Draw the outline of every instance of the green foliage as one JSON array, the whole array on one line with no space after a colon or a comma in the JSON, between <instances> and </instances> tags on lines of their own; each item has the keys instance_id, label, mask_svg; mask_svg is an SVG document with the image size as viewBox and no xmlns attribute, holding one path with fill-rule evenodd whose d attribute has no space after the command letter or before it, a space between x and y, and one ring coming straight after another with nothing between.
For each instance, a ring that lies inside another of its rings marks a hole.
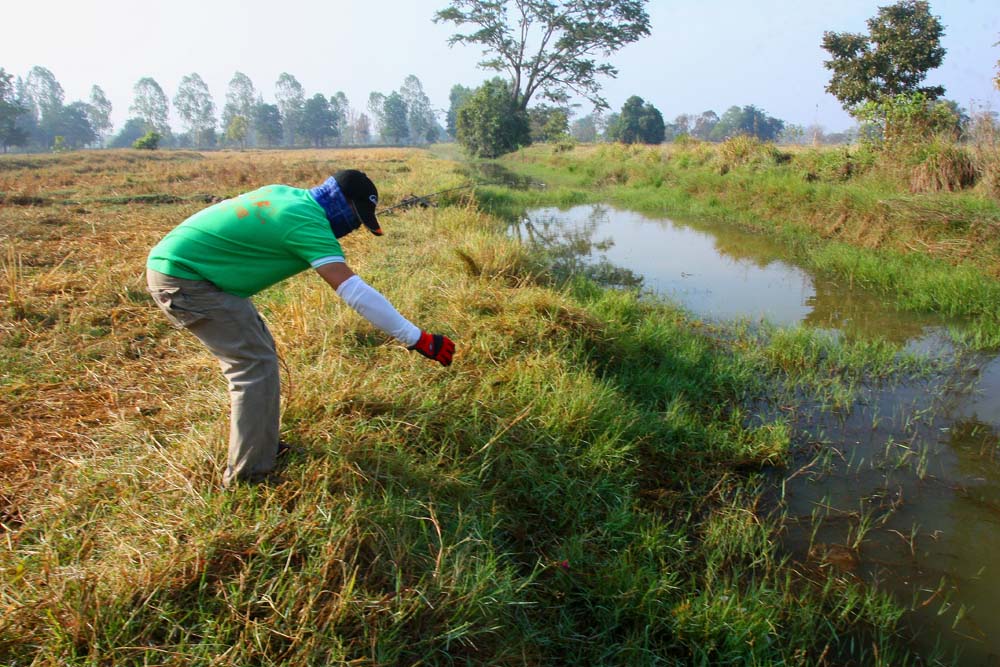
<instances>
[{"instance_id":1,"label":"green foliage","mask_svg":"<svg viewBox=\"0 0 1000 667\"><path fill-rule=\"evenodd\" d=\"M231 118L226 128L226 140L234 144L238 144L241 148L245 148L247 136L249 131L249 121L244 116L236 115Z\"/></svg>"},{"instance_id":2,"label":"green foliage","mask_svg":"<svg viewBox=\"0 0 1000 667\"><path fill-rule=\"evenodd\" d=\"M397 92L393 92L385 98L384 104L382 134L383 138L390 143L402 143L410 138L410 129L407 105L402 95Z\"/></svg>"},{"instance_id":3,"label":"green foliage","mask_svg":"<svg viewBox=\"0 0 1000 667\"><path fill-rule=\"evenodd\" d=\"M187 128L196 146L208 145L208 138L213 133L216 124L215 113L215 105L206 83L197 73L192 73L183 77L173 101L175 109Z\"/></svg>"},{"instance_id":4,"label":"green foliage","mask_svg":"<svg viewBox=\"0 0 1000 667\"><path fill-rule=\"evenodd\" d=\"M922 93L932 100L944 94L944 88L940 86L920 87L928 72L941 64L946 51L939 43L944 30L939 18L930 14L929 3L924 0L901 0L892 5L879 8L878 15L868 20L869 35L825 32L822 45L832 57L823 64L833 73L826 90L832 94L850 111L867 102L877 102L885 98L903 94Z\"/></svg>"},{"instance_id":5,"label":"green foliage","mask_svg":"<svg viewBox=\"0 0 1000 667\"><path fill-rule=\"evenodd\" d=\"M285 145L293 146L300 135L299 127L304 109L305 101L304 89L294 76L283 71L275 83L275 98L281 114L284 141Z\"/></svg>"},{"instance_id":6,"label":"green foliage","mask_svg":"<svg viewBox=\"0 0 1000 667\"><path fill-rule=\"evenodd\" d=\"M251 79L244 73L236 71L229 82L226 97L226 103L223 108L221 121L228 134L228 130L234 118L240 116L244 118L247 125L243 138L239 140L241 146L244 146L246 141L253 138L254 129L251 123L254 117L254 108L258 101L257 93Z\"/></svg>"},{"instance_id":7,"label":"green foliage","mask_svg":"<svg viewBox=\"0 0 1000 667\"><path fill-rule=\"evenodd\" d=\"M148 131L145 122L139 118L132 117L128 119L121 129L109 142L109 147L114 148L126 148L130 147Z\"/></svg>"},{"instance_id":8,"label":"green foliage","mask_svg":"<svg viewBox=\"0 0 1000 667\"><path fill-rule=\"evenodd\" d=\"M519 108L512 98L512 91L506 82L497 77L481 85L458 111L457 122L457 139L470 155L477 157L492 158L512 151L529 143L530 139L529 121L526 113Z\"/></svg>"},{"instance_id":9,"label":"green foliage","mask_svg":"<svg viewBox=\"0 0 1000 667\"><path fill-rule=\"evenodd\" d=\"M488 57L478 64L484 69L512 73L510 84L515 107L526 112L531 99L537 94L557 103L566 103L571 91L589 100L598 108L607 108L607 103L599 94L599 77L617 75L617 70L607 62L600 62L591 55L599 53L605 57L650 34L650 21L645 9L646 0L513 0L514 11L509 11L509 3L492 0L451 0L449 7L435 13L435 22L450 22L459 27L471 26L471 32L453 34L448 44L462 43L481 46Z\"/></svg>"},{"instance_id":10,"label":"green foliage","mask_svg":"<svg viewBox=\"0 0 1000 667\"><path fill-rule=\"evenodd\" d=\"M328 138L335 136L336 131L335 118L328 99L320 93L316 93L313 97L309 98L304 105L299 127L299 131L314 147L320 147L324 145Z\"/></svg>"},{"instance_id":11,"label":"green foliage","mask_svg":"<svg viewBox=\"0 0 1000 667\"><path fill-rule=\"evenodd\" d=\"M154 130L149 130L145 135L135 141L132 145L133 148L143 150L157 150L162 137L159 133Z\"/></svg>"},{"instance_id":12,"label":"green foliage","mask_svg":"<svg viewBox=\"0 0 1000 667\"><path fill-rule=\"evenodd\" d=\"M147 127L157 132L162 136L166 136L169 132L168 117L169 107L168 98L158 83L152 77L143 77L134 85L134 100L129 112L144 120Z\"/></svg>"},{"instance_id":13,"label":"green foliage","mask_svg":"<svg viewBox=\"0 0 1000 667\"><path fill-rule=\"evenodd\" d=\"M552 142L557 141L567 136L569 131L568 122L568 109L546 105L538 105L528 110L528 114L531 138L531 142Z\"/></svg>"},{"instance_id":14,"label":"green foliage","mask_svg":"<svg viewBox=\"0 0 1000 667\"><path fill-rule=\"evenodd\" d=\"M663 142L665 138L665 126L662 115L651 103L646 103L640 96L632 96L626 100L615 124L609 125L608 132L610 140L631 144L635 143L658 144Z\"/></svg>"},{"instance_id":15,"label":"green foliage","mask_svg":"<svg viewBox=\"0 0 1000 667\"><path fill-rule=\"evenodd\" d=\"M446 120L446 129L448 134L453 137L457 134L457 115L458 111L474 92L474 89L459 84L455 84L452 88L449 94L449 107Z\"/></svg>"},{"instance_id":16,"label":"green foliage","mask_svg":"<svg viewBox=\"0 0 1000 667\"><path fill-rule=\"evenodd\" d=\"M282 139L283 135L280 112L278 106L273 104L260 103L255 106L254 126L256 127L260 143L264 146L275 146L279 145Z\"/></svg>"},{"instance_id":17,"label":"green foliage","mask_svg":"<svg viewBox=\"0 0 1000 667\"><path fill-rule=\"evenodd\" d=\"M743 107L731 106L713 125L708 137L714 141L723 141L741 135L754 137L764 141L775 141L784 129L784 121L770 116L753 105L748 105Z\"/></svg>"},{"instance_id":18,"label":"green foliage","mask_svg":"<svg viewBox=\"0 0 1000 667\"><path fill-rule=\"evenodd\" d=\"M4 68L0 68L0 146L5 152L9 146L21 145L27 141L28 136L18 125L18 119L27 113L27 110L16 97L13 82L13 76L5 72Z\"/></svg>"}]
</instances>

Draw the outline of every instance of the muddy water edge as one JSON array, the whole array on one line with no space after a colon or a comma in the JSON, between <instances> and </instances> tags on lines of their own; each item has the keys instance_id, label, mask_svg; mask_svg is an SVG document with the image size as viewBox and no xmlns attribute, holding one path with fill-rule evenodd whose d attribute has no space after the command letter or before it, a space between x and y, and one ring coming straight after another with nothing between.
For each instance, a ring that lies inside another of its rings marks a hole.
<instances>
[{"instance_id":1,"label":"muddy water edge","mask_svg":"<svg viewBox=\"0 0 1000 667\"><path fill-rule=\"evenodd\" d=\"M600 204L530 210L511 222L510 232L547 253L556 272L587 275L606 285L642 290L646 295L680 303L696 318L724 330L734 328L762 341L776 336L795 337L795 331L818 330L831 340L891 341L902 356L915 356L925 371L857 383L847 399L818 399L805 390L781 407L796 432L788 466L773 474L774 490L770 503L782 517L782 544L801 570L819 575L831 569L888 591L906 610L917 654L959 655L961 664L1000 664L1000 498L1000 353L970 351L952 342L950 332L960 328L963 322L941 316L899 311L878 295L810 271L796 262L779 242L723 224L675 222ZM760 412L777 408L761 404Z\"/></svg>"}]
</instances>

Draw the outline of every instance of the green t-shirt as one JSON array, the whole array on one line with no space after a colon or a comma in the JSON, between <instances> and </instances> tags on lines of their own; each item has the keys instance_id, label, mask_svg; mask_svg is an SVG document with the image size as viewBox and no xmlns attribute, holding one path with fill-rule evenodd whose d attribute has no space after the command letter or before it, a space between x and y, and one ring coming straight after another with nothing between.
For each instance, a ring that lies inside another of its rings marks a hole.
<instances>
[{"instance_id":1,"label":"green t-shirt","mask_svg":"<svg viewBox=\"0 0 1000 667\"><path fill-rule=\"evenodd\" d=\"M344 260L342 249L332 231L323 211L307 190L281 185L270 185L211 206L190 217L167 234L150 252L146 267L179 278L210 281L224 291L242 297L248 297L307 268Z\"/></svg>"}]
</instances>

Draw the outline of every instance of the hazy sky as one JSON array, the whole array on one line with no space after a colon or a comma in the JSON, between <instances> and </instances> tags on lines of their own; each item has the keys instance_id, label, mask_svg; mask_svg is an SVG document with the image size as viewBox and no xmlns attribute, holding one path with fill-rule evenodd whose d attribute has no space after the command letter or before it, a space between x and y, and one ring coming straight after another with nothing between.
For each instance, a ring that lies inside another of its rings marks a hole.
<instances>
[{"instance_id":1,"label":"hazy sky","mask_svg":"<svg viewBox=\"0 0 1000 667\"><path fill-rule=\"evenodd\" d=\"M88 98L92 84L100 85L113 103L116 129L126 120L136 80L151 75L172 99L183 75L196 71L206 81L221 111L229 79L237 69L250 77L267 102L273 102L274 82L283 71L295 75L308 94L344 91L355 108L364 112L369 93L396 90L409 73L418 76L436 108L447 108L449 89L457 83L473 87L492 75L477 68L479 49L446 46L454 27L432 23L433 12L446 6L446 0L283 1L183 0L136 2L132 0L11 0L5 3L3 36L0 40L0 67L23 77L34 64L50 68L66 91L66 102ZM668 121L681 113L722 112L731 105L753 104L788 122L807 125L817 121L833 132L853 125L834 98L823 91L830 75L822 64L827 55L820 47L823 30L866 32L865 21L891 0L650 0L652 36L621 50L610 59L619 70L619 78L605 81L604 95L615 111L634 93L653 103ZM948 96L964 105L1000 109L1000 94L991 85L1000 51L1000 2L996 0L931 0L931 9L945 24L945 64L928 77L927 83L945 85Z\"/></svg>"}]
</instances>

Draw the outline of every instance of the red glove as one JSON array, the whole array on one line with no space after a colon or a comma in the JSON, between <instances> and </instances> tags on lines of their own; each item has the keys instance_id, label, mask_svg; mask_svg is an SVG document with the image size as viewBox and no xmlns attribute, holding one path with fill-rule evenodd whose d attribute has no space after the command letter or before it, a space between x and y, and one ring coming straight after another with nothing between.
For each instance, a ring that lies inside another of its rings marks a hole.
<instances>
[{"instance_id":1,"label":"red glove","mask_svg":"<svg viewBox=\"0 0 1000 667\"><path fill-rule=\"evenodd\" d=\"M445 366L450 366L456 345L446 336L439 334L431 334L423 330L418 341L415 345L409 347L408 350L413 350L430 359L435 360Z\"/></svg>"}]
</instances>

